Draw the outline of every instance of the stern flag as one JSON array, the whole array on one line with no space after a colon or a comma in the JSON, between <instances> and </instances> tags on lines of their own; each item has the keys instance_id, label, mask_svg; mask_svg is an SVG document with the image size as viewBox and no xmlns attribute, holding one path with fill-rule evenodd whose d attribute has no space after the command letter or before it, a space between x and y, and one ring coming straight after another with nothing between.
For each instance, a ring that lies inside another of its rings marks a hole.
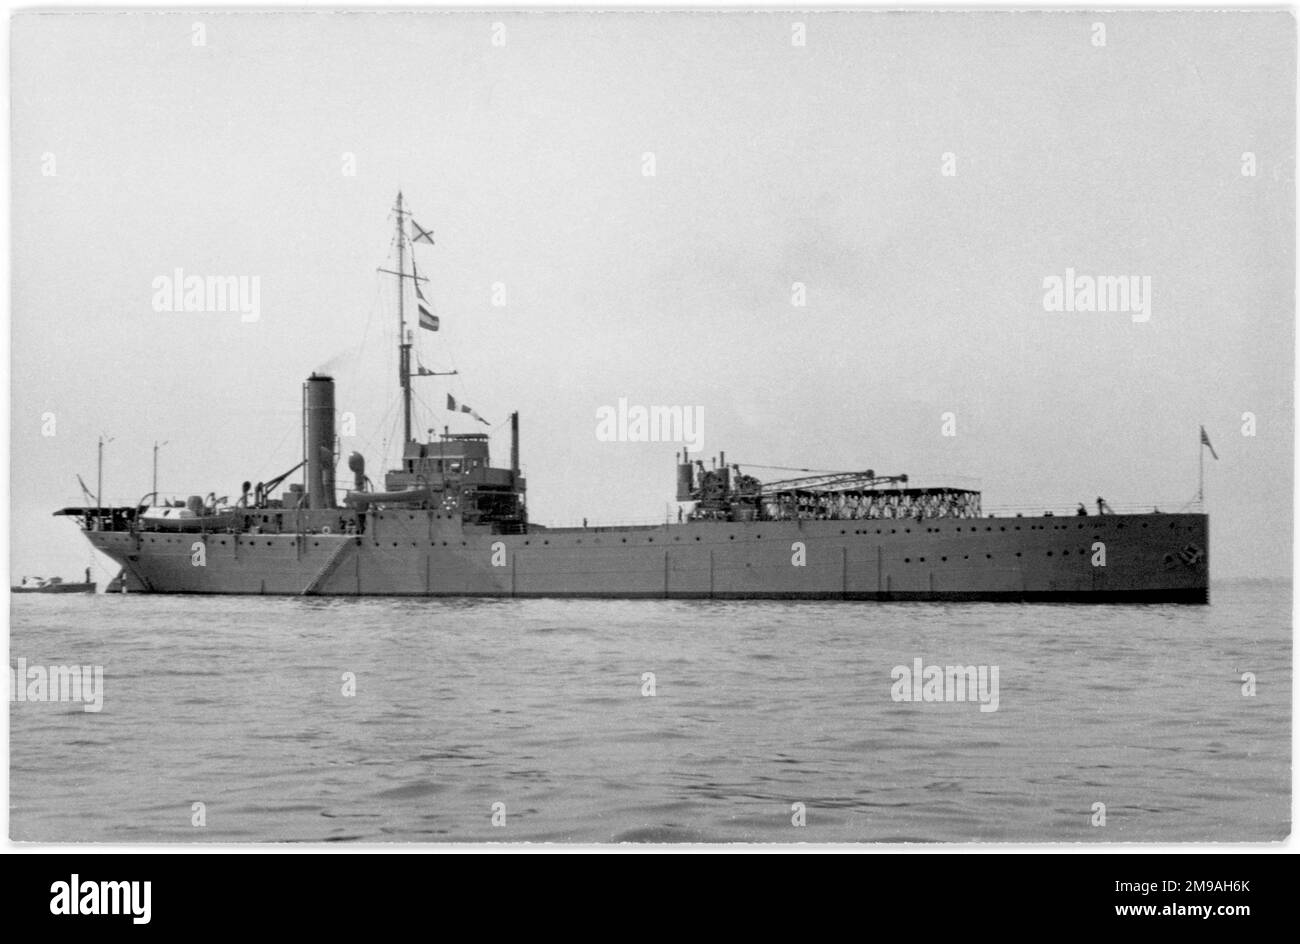
<instances>
[{"instance_id":1,"label":"stern flag","mask_svg":"<svg viewBox=\"0 0 1300 944\"><path fill-rule=\"evenodd\" d=\"M411 221L412 232L411 237L413 243L426 243L430 245L435 245L431 228L427 230L422 227L412 218Z\"/></svg>"},{"instance_id":2,"label":"stern flag","mask_svg":"<svg viewBox=\"0 0 1300 944\"><path fill-rule=\"evenodd\" d=\"M1209 439L1204 427L1200 426L1200 440L1202 445L1209 448L1213 458L1217 461L1219 459Z\"/></svg>"},{"instance_id":3,"label":"stern flag","mask_svg":"<svg viewBox=\"0 0 1300 944\"><path fill-rule=\"evenodd\" d=\"M446 410L454 412L457 411L457 405L453 396L448 393L447 398Z\"/></svg>"},{"instance_id":4,"label":"stern flag","mask_svg":"<svg viewBox=\"0 0 1300 944\"><path fill-rule=\"evenodd\" d=\"M438 331L440 322L438 317L432 313L422 304L418 305L420 327L426 329L433 331Z\"/></svg>"}]
</instances>

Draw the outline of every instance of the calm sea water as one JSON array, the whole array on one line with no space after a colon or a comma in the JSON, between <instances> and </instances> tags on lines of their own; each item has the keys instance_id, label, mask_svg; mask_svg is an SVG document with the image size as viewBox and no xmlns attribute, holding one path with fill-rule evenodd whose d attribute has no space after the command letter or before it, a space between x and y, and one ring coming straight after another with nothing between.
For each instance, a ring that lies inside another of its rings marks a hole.
<instances>
[{"instance_id":1,"label":"calm sea water","mask_svg":"<svg viewBox=\"0 0 1300 944\"><path fill-rule=\"evenodd\" d=\"M96 714L67 703L11 703L11 836L22 841L760 841L764 842L1277 840L1290 833L1290 584L1216 585L1210 607L563 601L37 596L13 598L10 664L104 666L104 707ZM974 702L894 702L892 668L923 663L998 666L999 707L983 713ZM1246 671L1257 677L1254 697L1241 694ZM204 803L205 827L191 825L195 802ZM355 674L355 696L344 697L344 673ZM1105 803L1105 826L1093 826L1095 803ZM805 827L793 826L795 803L803 803Z\"/></svg>"}]
</instances>

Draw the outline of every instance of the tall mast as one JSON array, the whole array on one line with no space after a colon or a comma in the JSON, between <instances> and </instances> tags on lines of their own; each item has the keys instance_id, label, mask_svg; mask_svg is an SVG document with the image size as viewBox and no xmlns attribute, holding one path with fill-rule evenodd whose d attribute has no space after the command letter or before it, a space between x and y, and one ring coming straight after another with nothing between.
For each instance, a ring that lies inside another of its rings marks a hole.
<instances>
[{"instance_id":1,"label":"tall mast","mask_svg":"<svg viewBox=\"0 0 1300 944\"><path fill-rule=\"evenodd\" d=\"M405 235L403 221L403 208L402 193L398 191L396 207L396 220L398 251L399 349L399 368L403 399L404 430L403 453L405 452L405 444L412 441L411 429L412 423L412 402L410 380L410 354L411 344L407 336L404 317L405 274L404 267L404 247Z\"/></svg>"}]
</instances>

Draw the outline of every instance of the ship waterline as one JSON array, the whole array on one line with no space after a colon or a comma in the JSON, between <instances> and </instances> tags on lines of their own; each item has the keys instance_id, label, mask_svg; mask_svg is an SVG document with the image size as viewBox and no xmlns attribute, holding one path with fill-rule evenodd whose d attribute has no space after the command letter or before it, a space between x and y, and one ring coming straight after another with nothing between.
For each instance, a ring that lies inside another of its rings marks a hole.
<instances>
[{"instance_id":1,"label":"ship waterline","mask_svg":"<svg viewBox=\"0 0 1300 944\"><path fill-rule=\"evenodd\" d=\"M242 594L546 597L1147 602L1208 603L1208 517L1202 514L1166 514L900 520L690 521L653 527L537 529L525 534L500 534L435 511L372 511L366 534L306 533L194 533L87 531L91 544L122 565L128 590L148 592Z\"/></svg>"}]
</instances>

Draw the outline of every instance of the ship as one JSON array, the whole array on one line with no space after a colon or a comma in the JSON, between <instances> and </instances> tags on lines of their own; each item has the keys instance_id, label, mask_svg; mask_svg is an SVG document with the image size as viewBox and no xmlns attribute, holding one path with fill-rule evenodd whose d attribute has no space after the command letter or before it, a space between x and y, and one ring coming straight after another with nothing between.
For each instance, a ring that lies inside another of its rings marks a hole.
<instances>
[{"instance_id":1,"label":"ship","mask_svg":"<svg viewBox=\"0 0 1300 944\"><path fill-rule=\"evenodd\" d=\"M721 455L708 461L683 449L676 456L671 482L679 513L660 524L550 527L530 521L519 453L519 412L511 413L509 463L493 465L487 433L430 432L423 442L412 434L412 378L437 374L411 362L416 330L438 331L439 319L425 302L415 245L434 241L405 208L400 192L394 206L396 267L379 269L397 280L397 361L404 420L399 464L373 483L357 451L345 460L352 482L335 485L342 457L336 423L334 378L314 372L302 383L302 461L269 481L241 483L238 498L191 495L186 501L164 502L152 491L130 506L105 506L100 498L54 512L76 520L88 543L120 565L123 591L171 594L475 597L558 597L1208 604L1208 515L1202 511L1115 513L1099 498L1095 513L1081 505L1075 514L985 514L979 489L938 484L914 485L905 474L877 474L873 469L822 473L764 481ZM447 408L481 417L448 394Z\"/></svg>"},{"instance_id":2,"label":"ship","mask_svg":"<svg viewBox=\"0 0 1300 944\"><path fill-rule=\"evenodd\" d=\"M16 594L39 593L95 593L97 584L91 579L91 571L89 567L85 570L85 580L81 582L71 581L65 581L60 577L56 576L52 577L26 576L22 577L19 584L11 585L11 593Z\"/></svg>"}]
</instances>

